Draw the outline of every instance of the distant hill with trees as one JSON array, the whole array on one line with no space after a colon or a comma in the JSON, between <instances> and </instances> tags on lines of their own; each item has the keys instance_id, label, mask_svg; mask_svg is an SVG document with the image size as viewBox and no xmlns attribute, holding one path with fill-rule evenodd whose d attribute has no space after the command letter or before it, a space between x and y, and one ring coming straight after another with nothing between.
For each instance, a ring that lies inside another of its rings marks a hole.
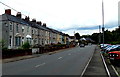
<instances>
[{"instance_id":1,"label":"distant hill with trees","mask_svg":"<svg viewBox=\"0 0 120 77\"><path fill-rule=\"evenodd\" d=\"M106 30L104 31L104 35L105 39L104 37L105 43L114 44L120 44L120 27L119 25L117 29L116 27L116 29L112 31ZM96 44L99 43L99 34L101 39L100 41L102 44L103 38L102 40L103 36L102 37L103 33L94 33L91 35L85 35L81 37L88 37L95 41Z\"/></svg>"}]
</instances>

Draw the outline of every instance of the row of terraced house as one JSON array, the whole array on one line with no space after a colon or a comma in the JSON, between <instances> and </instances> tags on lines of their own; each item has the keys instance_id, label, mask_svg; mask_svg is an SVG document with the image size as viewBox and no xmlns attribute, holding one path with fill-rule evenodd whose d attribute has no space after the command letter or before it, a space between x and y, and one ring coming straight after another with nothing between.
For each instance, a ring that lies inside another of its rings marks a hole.
<instances>
[{"instance_id":1,"label":"row of terraced house","mask_svg":"<svg viewBox=\"0 0 120 77\"><path fill-rule=\"evenodd\" d=\"M11 9L6 9L4 14L0 15L0 40L5 40L5 46L10 49L13 48L17 48L21 46L27 41L31 44L30 45L34 46L35 45L40 45L55 44L59 43L64 44L70 43L69 42L69 35L66 34L51 28L47 27L46 24L41 22L42 21L37 21L34 19L32 19L31 22L29 16L27 16L24 18L22 18L22 16L21 12L18 12L15 17L15 15L11 15Z\"/></svg>"}]
</instances>

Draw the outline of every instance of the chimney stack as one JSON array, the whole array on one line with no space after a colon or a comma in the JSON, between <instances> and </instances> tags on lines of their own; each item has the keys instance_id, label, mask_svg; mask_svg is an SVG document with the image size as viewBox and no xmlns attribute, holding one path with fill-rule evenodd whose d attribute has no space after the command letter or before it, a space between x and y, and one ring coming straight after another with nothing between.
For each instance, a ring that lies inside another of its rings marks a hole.
<instances>
[{"instance_id":1,"label":"chimney stack","mask_svg":"<svg viewBox=\"0 0 120 77\"><path fill-rule=\"evenodd\" d=\"M29 16L27 17L26 15L25 20L28 21L30 20Z\"/></svg>"},{"instance_id":2,"label":"chimney stack","mask_svg":"<svg viewBox=\"0 0 120 77\"><path fill-rule=\"evenodd\" d=\"M43 23L43 27L46 27L46 23Z\"/></svg>"},{"instance_id":3,"label":"chimney stack","mask_svg":"<svg viewBox=\"0 0 120 77\"><path fill-rule=\"evenodd\" d=\"M36 19L32 19L32 22L36 22Z\"/></svg>"},{"instance_id":4,"label":"chimney stack","mask_svg":"<svg viewBox=\"0 0 120 77\"><path fill-rule=\"evenodd\" d=\"M38 25L42 25L42 22L40 21L37 22Z\"/></svg>"},{"instance_id":5,"label":"chimney stack","mask_svg":"<svg viewBox=\"0 0 120 77\"><path fill-rule=\"evenodd\" d=\"M22 14L21 16L21 12L18 12L16 16L16 17L21 18Z\"/></svg>"},{"instance_id":6,"label":"chimney stack","mask_svg":"<svg viewBox=\"0 0 120 77\"><path fill-rule=\"evenodd\" d=\"M5 14L11 15L11 9L6 9L5 12Z\"/></svg>"}]
</instances>

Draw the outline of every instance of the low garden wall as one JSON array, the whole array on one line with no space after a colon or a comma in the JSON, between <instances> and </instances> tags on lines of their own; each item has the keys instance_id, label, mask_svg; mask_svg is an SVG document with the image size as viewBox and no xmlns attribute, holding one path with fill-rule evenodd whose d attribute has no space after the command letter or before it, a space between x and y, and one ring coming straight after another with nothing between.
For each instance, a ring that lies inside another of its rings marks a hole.
<instances>
[{"instance_id":1,"label":"low garden wall","mask_svg":"<svg viewBox=\"0 0 120 77\"><path fill-rule=\"evenodd\" d=\"M56 51L57 50L64 49L68 48L75 47L75 45L68 45L62 44L59 44L55 45L51 45L41 46L29 49L8 49L2 50L2 57L3 59L8 58L10 58L15 57L28 55L39 54L50 52Z\"/></svg>"},{"instance_id":2,"label":"low garden wall","mask_svg":"<svg viewBox=\"0 0 120 77\"><path fill-rule=\"evenodd\" d=\"M20 56L28 55L32 55L32 49L5 49L7 50L2 50L2 56L3 60L4 58L8 58Z\"/></svg>"}]
</instances>

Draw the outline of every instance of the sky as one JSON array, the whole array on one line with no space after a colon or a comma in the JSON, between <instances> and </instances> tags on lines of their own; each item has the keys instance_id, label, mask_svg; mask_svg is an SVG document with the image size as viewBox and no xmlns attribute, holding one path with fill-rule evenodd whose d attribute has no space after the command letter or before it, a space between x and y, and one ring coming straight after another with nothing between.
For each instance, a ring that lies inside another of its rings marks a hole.
<instances>
[{"instance_id":1,"label":"sky","mask_svg":"<svg viewBox=\"0 0 120 77\"><path fill-rule=\"evenodd\" d=\"M37 21L41 21L42 23L46 23L48 27L52 28L67 34L72 35L70 36L74 35L74 31L76 34L77 32L81 35L90 35L93 33L98 33L99 31L98 29L100 24L102 27L102 0L23 0L0 0L0 2L2 2L17 10L17 11L23 13L21 14L25 14L22 16L24 19L24 15L29 16L31 19L31 21L34 17ZM104 15L105 29L107 29L111 31L118 27L118 3L120 0L103 0L104 4ZM5 6L0 3L0 15L3 14L5 9L9 9L9 8ZM16 15L17 12L13 10L12 9L12 14L15 15Z\"/></svg>"}]
</instances>

